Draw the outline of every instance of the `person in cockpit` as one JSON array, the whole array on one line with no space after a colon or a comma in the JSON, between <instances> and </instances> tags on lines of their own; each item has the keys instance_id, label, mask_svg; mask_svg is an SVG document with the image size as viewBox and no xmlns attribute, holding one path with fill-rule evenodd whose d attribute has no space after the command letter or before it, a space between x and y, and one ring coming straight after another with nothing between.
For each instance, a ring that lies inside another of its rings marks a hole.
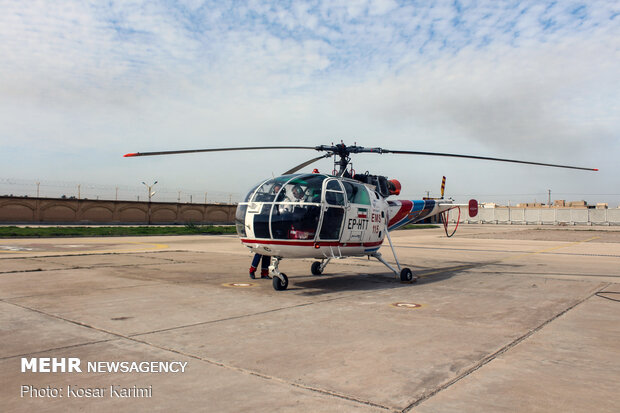
<instances>
[{"instance_id":1,"label":"person in cockpit","mask_svg":"<svg viewBox=\"0 0 620 413\"><path fill-rule=\"evenodd\" d=\"M278 182L276 182L273 187L272 190L275 202L279 202L283 201L286 195L286 193L284 189L282 189L282 184Z\"/></svg>"},{"instance_id":2,"label":"person in cockpit","mask_svg":"<svg viewBox=\"0 0 620 413\"><path fill-rule=\"evenodd\" d=\"M303 201L304 194L304 190L302 189L300 185L295 185L292 190L292 193L293 197L289 200L292 202L299 202Z\"/></svg>"}]
</instances>

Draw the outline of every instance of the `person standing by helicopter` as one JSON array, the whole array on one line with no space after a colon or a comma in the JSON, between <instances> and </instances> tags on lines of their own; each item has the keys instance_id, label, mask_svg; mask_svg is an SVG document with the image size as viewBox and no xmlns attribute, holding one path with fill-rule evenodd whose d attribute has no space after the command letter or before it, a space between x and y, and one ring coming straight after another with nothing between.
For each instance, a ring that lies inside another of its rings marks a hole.
<instances>
[{"instance_id":1,"label":"person standing by helicopter","mask_svg":"<svg viewBox=\"0 0 620 413\"><path fill-rule=\"evenodd\" d=\"M260 278L265 279L270 279L268 266L269 266L271 256L263 255L256 253L253 258L249 271L250 278L255 279L256 277L256 272L260 260L261 263L261 271Z\"/></svg>"}]
</instances>

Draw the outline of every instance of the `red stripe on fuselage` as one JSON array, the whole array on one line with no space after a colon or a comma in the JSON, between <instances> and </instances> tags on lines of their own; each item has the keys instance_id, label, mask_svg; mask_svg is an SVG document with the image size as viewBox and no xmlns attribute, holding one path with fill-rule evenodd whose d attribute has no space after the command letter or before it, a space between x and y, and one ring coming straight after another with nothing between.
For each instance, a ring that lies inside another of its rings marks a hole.
<instances>
[{"instance_id":1,"label":"red stripe on fuselage","mask_svg":"<svg viewBox=\"0 0 620 413\"><path fill-rule=\"evenodd\" d=\"M389 220L388 226L390 226L398 222L411 212L411 211L413 207L413 202L409 200L402 200L400 209L394 217Z\"/></svg>"},{"instance_id":2,"label":"red stripe on fuselage","mask_svg":"<svg viewBox=\"0 0 620 413\"><path fill-rule=\"evenodd\" d=\"M343 243L331 241L317 241L316 243L313 241L310 242L306 241L262 240L254 239L241 239L242 244L243 243L272 245L304 246L313 246L318 243L321 246L329 246L352 247L368 247L381 245L383 241L372 242L362 243Z\"/></svg>"}]
</instances>

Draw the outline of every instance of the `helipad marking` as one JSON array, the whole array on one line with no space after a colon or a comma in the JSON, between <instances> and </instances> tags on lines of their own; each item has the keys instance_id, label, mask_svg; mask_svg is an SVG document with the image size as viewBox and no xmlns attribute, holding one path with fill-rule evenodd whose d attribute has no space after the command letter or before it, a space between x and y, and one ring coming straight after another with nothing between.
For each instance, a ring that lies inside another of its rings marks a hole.
<instances>
[{"instance_id":1,"label":"helipad marking","mask_svg":"<svg viewBox=\"0 0 620 413\"><path fill-rule=\"evenodd\" d=\"M2 245L1 247L0 245L0 250L4 250L1 252L29 252L35 250L32 248L25 247L10 245Z\"/></svg>"},{"instance_id":2,"label":"helipad marking","mask_svg":"<svg viewBox=\"0 0 620 413\"><path fill-rule=\"evenodd\" d=\"M256 284L250 283L223 283L225 284L221 284L226 287L241 288L253 287Z\"/></svg>"},{"instance_id":3,"label":"helipad marking","mask_svg":"<svg viewBox=\"0 0 620 413\"><path fill-rule=\"evenodd\" d=\"M400 308L413 309L422 307L422 304L413 303L401 302L397 302L397 303L390 304L395 307Z\"/></svg>"}]
</instances>

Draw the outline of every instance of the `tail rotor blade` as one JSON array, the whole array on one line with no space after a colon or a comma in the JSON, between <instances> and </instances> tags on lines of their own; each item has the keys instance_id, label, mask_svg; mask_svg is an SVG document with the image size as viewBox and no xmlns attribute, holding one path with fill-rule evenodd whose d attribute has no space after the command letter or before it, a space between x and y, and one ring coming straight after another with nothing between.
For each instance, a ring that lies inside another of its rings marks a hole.
<instances>
[{"instance_id":1,"label":"tail rotor blade","mask_svg":"<svg viewBox=\"0 0 620 413\"><path fill-rule=\"evenodd\" d=\"M444 175L442 179L441 190L441 197L443 200L444 196L445 186L446 181L446 177Z\"/></svg>"}]
</instances>

